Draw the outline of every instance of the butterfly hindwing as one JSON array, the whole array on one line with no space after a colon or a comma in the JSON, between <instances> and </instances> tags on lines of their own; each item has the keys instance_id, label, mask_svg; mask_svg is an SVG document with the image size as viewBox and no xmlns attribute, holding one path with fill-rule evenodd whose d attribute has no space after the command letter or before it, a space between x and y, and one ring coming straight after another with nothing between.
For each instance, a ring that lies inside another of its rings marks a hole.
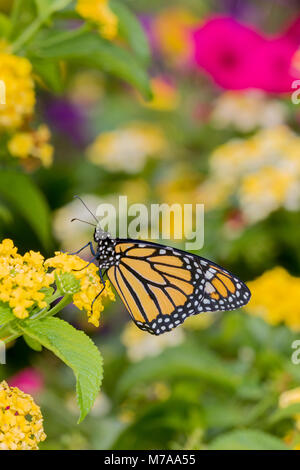
<instances>
[{"instance_id":1,"label":"butterfly hindwing","mask_svg":"<svg viewBox=\"0 0 300 470\"><path fill-rule=\"evenodd\" d=\"M115 246L115 264L108 269L107 273L110 280L116 289L136 325L140 328L156 335L169 331L180 324L189 316L208 311L229 310L238 308L246 304L250 298L250 292L244 283L230 273L214 263L195 255L174 248L153 243L133 240L123 240L117 239Z\"/></svg>"}]
</instances>

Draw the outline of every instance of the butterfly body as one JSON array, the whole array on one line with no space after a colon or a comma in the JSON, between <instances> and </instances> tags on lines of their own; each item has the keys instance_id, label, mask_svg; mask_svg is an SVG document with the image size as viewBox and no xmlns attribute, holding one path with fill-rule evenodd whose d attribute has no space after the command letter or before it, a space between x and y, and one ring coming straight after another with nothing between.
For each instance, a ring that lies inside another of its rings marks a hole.
<instances>
[{"instance_id":1,"label":"butterfly body","mask_svg":"<svg viewBox=\"0 0 300 470\"><path fill-rule=\"evenodd\" d=\"M103 269L120 296L132 319L139 328L155 335L159 335L169 331L181 324L190 316L203 312L207 312L237 309L249 302L251 295L246 285L231 273L214 263L206 259L178 249L146 241L127 239L111 238L108 233L97 227L94 234L94 239L97 244L96 258L99 263L100 274Z\"/></svg>"}]
</instances>

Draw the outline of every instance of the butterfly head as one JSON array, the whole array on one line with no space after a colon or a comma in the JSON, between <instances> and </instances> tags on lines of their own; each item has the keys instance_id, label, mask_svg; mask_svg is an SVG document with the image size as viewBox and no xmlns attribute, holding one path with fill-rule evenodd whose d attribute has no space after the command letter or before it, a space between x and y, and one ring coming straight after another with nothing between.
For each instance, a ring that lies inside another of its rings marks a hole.
<instances>
[{"instance_id":1,"label":"butterfly head","mask_svg":"<svg viewBox=\"0 0 300 470\"><path fill-rule=\"evenodd\" d=\"M108 238L111 238L111 236L109 232L106 232L101 228L100 223L98 223L95 229L94 234L94 239L96 243L98 243Z\"/></svg>"}]
</instances>

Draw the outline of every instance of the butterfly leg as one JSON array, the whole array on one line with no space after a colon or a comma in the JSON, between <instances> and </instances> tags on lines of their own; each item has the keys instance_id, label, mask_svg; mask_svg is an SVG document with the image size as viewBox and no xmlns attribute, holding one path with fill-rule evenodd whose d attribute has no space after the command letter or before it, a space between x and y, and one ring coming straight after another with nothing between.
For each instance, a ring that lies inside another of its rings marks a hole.
<instances>
[{"instance_id":1,"label":"butterfly leg","mask_svg":"<svg viewBox=\"0 0 300 470\"><path fill-rule=\"evenodd\" d=\"M93 263L98 257L98 255L95 255L91 261L85 266L82 268L78 269L74 269L71 271L81 271L85 269Z\"/></svg>"},{"instance_id":2,"label":"butterfly leg","mask_svg":"<svg viewBox=\"0 0 300 470\"><path fill-rule=\"evenodd\" d=\"M93 247L92 242L90 242L88 243L77 251L73 253L70 253L70 255L76 255L78 254L85 249L85 248L90 247L91 253L94 255L92 256L96 256L96 254Z\"/></svg>"},{"instance_id":3,"label":"butterfly leg","mask_svg":"<svg viewBox=\"0 0 300 470\"><path fill-rule=\"evenodd\" d=\"M105 275L107 271L106 269L102 275L102 272L100 268L99 269L99 274L101 281L103 285L103 288L101 290L96 296L93 300L91 306L91 313L93 313L93 308L94 304L97 299L101 294L105 288L105 282L103 278L104 274Z\"/></svg>"}]
</instances>

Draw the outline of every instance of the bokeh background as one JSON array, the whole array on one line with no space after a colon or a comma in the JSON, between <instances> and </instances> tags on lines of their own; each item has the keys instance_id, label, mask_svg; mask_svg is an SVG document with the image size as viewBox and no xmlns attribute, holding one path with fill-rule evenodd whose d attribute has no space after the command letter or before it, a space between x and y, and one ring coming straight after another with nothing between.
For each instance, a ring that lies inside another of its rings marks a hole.
<instances>
[{"instance_id":1,"label":"bokeh background","mask_svg":"<svg viewBox=\"0 0 300 470\"><path fill-rule=\"evenodd\" d=\"M126 4L135 12L148 37L152 55L149 68L153 98L147 101L133 88L114 78L86 66L74 66L68 70L65 87L54 92L43 86L37 87L36 134L36 152L34 156L22 153L27 137L16 135L10 142L10 157L35 184L49 207L50 223L33 208L34 222L10 196L9 192L0 193L0 236L12 238L22 253L33 248L49 257L56 248L74 252L92 237L92 227L70 221L72 217L88 218L85 209L72 197L79 194L93 211L100 202L117 203L119 195L127 195L129 203L205 203L205 244L199 254L221 264L247 282L254 295L249 306L239 311L201 315L186 321L182 327L160 337L153 337L140 331L132 324L120 300L106 305L98 329L88 323L85 315L74 307L65 309L64 318L93 337L105 359L105 376L102 390L90 415L81 425L76 424L78 414L72 373L49 352L35 353L21 339L8 350L7 366L1 366L0 376L34 396L42 408L48 439L40 446L45 449L127 449L300 448L300 366L292 358L294 341L300 338L300 108L297 102L297 80L300 76L300 2L296 0L249 1L245 0L196 1L126 0ZM22 193L22 181L14 181L14 191ZM11 2L1 1L1 10L8 11ZM182 248L185 241L171 240L170 244ZM63 17L65 28L72 28L72 20Z\"/></svg>"}]
</instances>

